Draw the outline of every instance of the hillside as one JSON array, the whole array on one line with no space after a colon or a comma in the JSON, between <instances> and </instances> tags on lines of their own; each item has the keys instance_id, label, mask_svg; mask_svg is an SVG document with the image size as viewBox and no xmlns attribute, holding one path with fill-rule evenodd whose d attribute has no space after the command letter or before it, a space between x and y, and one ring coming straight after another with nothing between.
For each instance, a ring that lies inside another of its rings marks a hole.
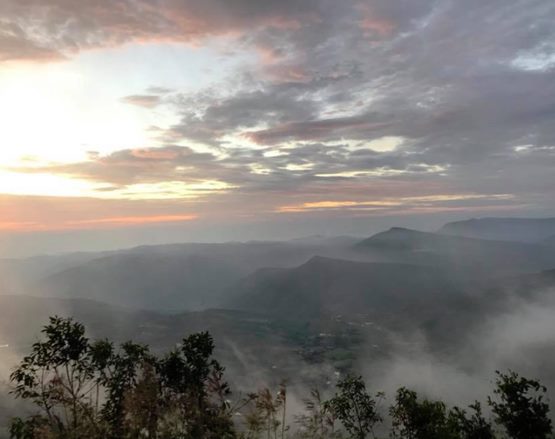
<instances>
[{"instance_id":1,"label":"hillside","mask_svg":"<svg viewBox=\"0 0 555 439\"><path fill-rule=\"evenodd\" d=\"M439 231L440 233L475 238L497 240L527 242L540 242L551 236L555 235L555 218L542 218L538 219L530 218L480 218L454 222L444 225Z\"/></svg>"},{"instance_id":2,"label":"hillside","mask_svg":"<svg viewBox=\"0 0 555 439\"><path fill-rule=\"evenodd\" d=\"M517 273L541 271L555 267L555 249L542 245L527 243L488 240L424 232L400 228L391 229L373 236L357 244L355 248L362 252L371 251L381 251L401 261L443 267L450 267L454 276L458 272L463 278L469 276L496 276Z\"/></svg>"},{"instance_id":3,"label":"hillside","mask_svg":"<svg viewBox=\"0 0 555 439\"><path fill-rule=\"evenodd\" d=\"M551 300L555 291L555 269L551 270L547 270L535 273L529 273L501 278L495 280L488 285L489 293L513 298L522 299L532 302L539 297L543 297L544 299Z\"/></svg>"},{"instance_id":4,"label":"hillside","mask_svg":"<svg viewBox=\"0 0 555 439\"><path fill-rule=\"evenodd\" d=\"M365 263L317 257L294 269L273 269L261 270L243 280L233 287L228 305L243 310L307 321L325 318L338 318L350 321L355 325L372 323L403 331L428 326L434 331L448 324L454 331L463 319L469 318L468 311L472 309L476 317L477 300L466 293L461 284L454 281L448 273L436 268L394 263Z\"/></svg>"},{"instance_id":5,"label":"hillside","mask_svg":"<svg viewBox=\"0 0 555 439\"><path fill-rule=\"evenodd\" d=\"M48 272L45 277L34 276L21 291L35 295L74 298L87 298L122 306L163 311L197 310L221 306L226 289L243 277L264 266L293 266L304 262L315 254L339 251L352 245L352 240L313 240L309 243L301 242L263 242L212 244L182 244L138 247L79 262L52 274ZM26 278L23 274L30 263L24 259L16 266L20 277Z\"/></svg>"},{"instance_id":6,"label":"hillside","mask_svg":"<svg viewBox=\"0 0 555 439\"><path fill-rule=\"evenodd\" d=\"M36 286L36 290L47 296L90 298L118 305L161 310L174 310L195 309L211 306L218 299L218 294L229 282L233 282L241 276L242 272L231 265L206 257L191 255L130 254L110 256L92 261L83 265L71 268L42 279Z\"/></svg>"}]
</instances>

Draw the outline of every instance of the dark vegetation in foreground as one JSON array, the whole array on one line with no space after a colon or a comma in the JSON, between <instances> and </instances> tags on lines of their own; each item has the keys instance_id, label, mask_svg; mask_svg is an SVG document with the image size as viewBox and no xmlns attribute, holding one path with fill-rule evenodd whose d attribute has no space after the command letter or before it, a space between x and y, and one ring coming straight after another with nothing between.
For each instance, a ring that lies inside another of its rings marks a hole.
<instances>
[{"instance_id":1,"label":"dark vegetation in foreground","mask_svg":"<svg viewBox=\"0 0 555 439\"><path fill-rule=\"evenodd\" d=\"M305 411L292 417L287 411L287 392L285 384L275 391L266 389L234 399L224 377L224 368L212 358L214 343L209 333L197 333L187 337L172 351L161 357L154 356L146 346L128 342L116 347L107 340L91 341L86 337L84 326L70 319L53 317L43 331L43 340L35 343L30 354L24 358L11 375L14 396L32 403L34 415L13 419L9 428L10 437L17 439L98 439L153 438L163 439L288 438L370 438L383 437L413 439L488 439L492 438L539 439L553 438L548 404L545 399L546 389L537 381L521 377L513 372L497 373L496 386L487 402L492 415L485 416L478 401L466 409L448 408L444 402L423 398L408 388L399 388L390 409L381 406L385 395L369 393L361 377L347 376L338 382L334 395L327 399L314 389L305 402Z\"/></svg>"}]
</instances>

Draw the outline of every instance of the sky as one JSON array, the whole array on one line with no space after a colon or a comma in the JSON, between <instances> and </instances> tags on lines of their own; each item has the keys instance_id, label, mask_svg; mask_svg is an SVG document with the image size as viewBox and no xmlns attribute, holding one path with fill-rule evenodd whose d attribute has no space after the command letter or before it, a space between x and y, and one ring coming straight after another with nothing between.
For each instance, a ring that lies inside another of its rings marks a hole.
<instances>
[{"instance_id":1,"label":"sky","mask_svg":"<svg viewBox=\"0 0 555 439\"><path fill-rule=\"evenodd\" d=\"M310 234L354 234L364 236L392 224L433 230L444 221L485 216L555 216L555 2L549 0L185 0L1 0L0 11L0 249L6 256L75 250L105 249L144 243L288 238Z\"/></svg>"}]
</instances>

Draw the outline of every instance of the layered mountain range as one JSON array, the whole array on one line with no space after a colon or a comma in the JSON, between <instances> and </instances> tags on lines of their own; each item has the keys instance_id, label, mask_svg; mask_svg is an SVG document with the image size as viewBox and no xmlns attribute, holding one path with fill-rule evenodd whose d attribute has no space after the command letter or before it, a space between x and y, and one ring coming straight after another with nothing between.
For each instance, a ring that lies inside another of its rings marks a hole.
<instances>
[{"instance_id":1,"label":"layered mountain range","mask_svg":"<svg viewBox=\"0 0 555 439\"><path fill-rule=\"evenodd\" d=\"M370 350L373 358L386 358L399 351L399 341L419 335L431 352L449 355L457 351L483 322L513 312L520 304L548 300L555 287L555 220L488 219L447 224L436 233L394 228L367 238L344 237L338 238L313 237L291 241L208 244L181 244L132 248L113 252L44 256L21 260L5 259L0 261L1 290L0 301L0 342L16 355L25 351L49 316L55 314L73 316L87 325L93 336L142 341L159 350L171 347L185 334L201 330L211 330L218 343L218 353L237 377L244 376L245 369L256 362L260 380L279 376L301 381L353 367Z\"/></svg>"}]
</instances>

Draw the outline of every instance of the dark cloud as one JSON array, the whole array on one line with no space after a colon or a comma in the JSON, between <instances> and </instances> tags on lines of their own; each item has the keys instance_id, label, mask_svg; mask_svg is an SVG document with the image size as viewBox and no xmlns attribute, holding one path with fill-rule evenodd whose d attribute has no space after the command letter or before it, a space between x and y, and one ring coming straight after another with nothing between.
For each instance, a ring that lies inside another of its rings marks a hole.
<instances>
[{"instance_id":1,"label":"dark cloud","mask_svg":"<svg viewBox=\"0 0 555 439\"><path fill-rule=\"evenodd\" d=\"M63 56L57 50L42 46L39 42L33 41L25 31L21 27L14 23L6 22L0 20L0 61L17 60L52 61L63 59Z\"/></svg>"},{"instance_id":2,"label":"dark cloud","mask_svg":"<svg viewBox=\"0 0 555 439\"><path fill-rule=\"evenodd\" d=\"M388 123L380 122L373 122L370 116L363 117L349 117L314 120L303 122L292 122L270 128L263 130L243 133L246 137L259 144L274 144L291 140L336 140L339 138L353 138L353 132L357 133L355 138L359 138L361 133L366 133L365 139L370 139L376 135L372 134L386 127Z\"/></svg>"},{"instance_id":3,"label":"dark cloud","mask_svg":"<svg viewBox=\"0 0 555 439\"><path fill-rule=\"evenodd\" d=\"M249 89L227 97L212 93L189 96L182 96L178 98L178 105L181 110L182 116L181 123L171 128L171 134L180 136L187 139L201 141L209 144L213 144L225 135L231 134L238 129L248 129L264 123L274 123L285 122L292 119L304 119L312 117L317 114L317 105L313 102L305 100L294 91L287 88L281 89L273 88L269 90L253 90Z\"/></svg>"},{"instance_id":4,"label":"dark cloud","mask_svg":"<svg viewBox=\"0 0 555 439\"><path fill-rule=\"evenodd\" d=\"M321 14L321 20L290 31L257 30L244 37L257 42L264 63L252 82L245 80L232 94L182 97L183 109L200 100L193 117L186 113L179 124L171 129L174 134L222 148L229 147L229 134L249 140L263 148L275 148L288 153L270 159L258 158L259 166L267 169L266 182L281 178L306 183L323 174L367 172L366 180L361 174L350 179L356 184L389 174L389 178L422 178L480 192L497 191L504 188L529 200L537 200L533 191L555 184L555 176L549 174L554 161L555 129L552 123L555 106L555 62L548 63L550 55L555 60L555 29L551 24L555 16L555 4L544 0L483 2L371 0L336 4ZM405 138L403 145L394 151L378 153L364 147L385 136ZM254 92L258 98L255 105L251 100ZM529 176L537 174L541 182Z\"/></svg>"},{"instance_id":5,"label":"dark cloud","mask_svg":"<svg viewBox=\"0 0 555 439\"><path fill-rule=\"evenodd\" d=\"M230 2L221 0L211 0L199 2L195 0L162 0L155 2L148 0L124 0L116 2L109 0L101 0L90 2L75 2L71 0L5 0L0 5L0 15L4 19L0 24L0 32L11 37L10 44L14 50L5 50L2 56L5 60L26 58L34 60L44 58L42 51L58 56L69 55L84 49L115 46L130 42L163 42L168 41L190 43L206 37L230 34L240 34L253 29L287 29L298 28L306 20L316 20L319 15L320 2L313 0L276 0L261 2L254 0L235 0Z\"/></svg>"}]
</instances>

